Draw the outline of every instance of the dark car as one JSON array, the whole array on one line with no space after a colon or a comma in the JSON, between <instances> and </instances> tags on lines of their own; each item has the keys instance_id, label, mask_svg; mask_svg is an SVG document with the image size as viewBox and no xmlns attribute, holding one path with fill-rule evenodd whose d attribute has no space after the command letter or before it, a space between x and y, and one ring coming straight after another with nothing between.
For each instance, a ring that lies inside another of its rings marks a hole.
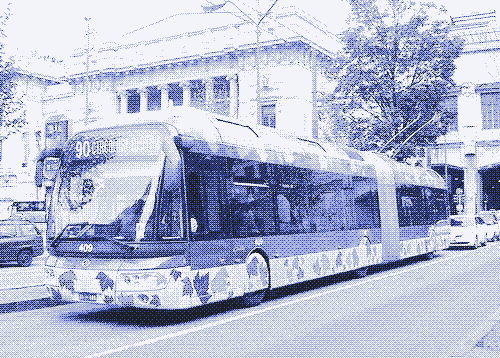
<instances>
[{"instance_id":1,"label":"dark car","mask_svg":"<svg viewBox=\"0 0 500 358\"><path fill-rule=\"evenodd\" d=\"M14 216L7 220L0 220L0 262L17 261L18 265L23 267L27 267L31 265L33 257L39 256L43 254L43 239L40 233L34 224L20 217L14 217Z\"/></svg>"}]
</instances>

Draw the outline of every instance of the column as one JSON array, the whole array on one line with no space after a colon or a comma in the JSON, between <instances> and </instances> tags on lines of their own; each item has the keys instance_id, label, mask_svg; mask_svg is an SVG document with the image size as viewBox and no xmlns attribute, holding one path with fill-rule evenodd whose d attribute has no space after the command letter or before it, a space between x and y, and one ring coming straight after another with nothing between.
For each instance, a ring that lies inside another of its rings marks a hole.
<instances>
[{"instance_id":1,"label":"column","mask_svg":"<svg viewBox=\"0 0 500 358\"><path fill-rule=\"evenodd\" d=\"M139 88L138 91L140 95L140 111L138 112L142 113L147 111L148 90L147 87L141 87L143 88Z\"/></svg>"},{"instance_id":2,"label":"column","mask_svg":"<svg viewBox=\"0 0 500 358\"><path fill-rule=\"evenodd\" d=\"M237 74L232 74L234 75L227 76L226 78L230 83L230 107L229 116L237 119L238 98L238 96L237 79L238 79Z\"/></svg>"},{"instance_id":3,"label":"column","mask_svg":"<svg viewBox=\"0 0 500 358\"><path fill-rule=\"evenodd\" d=\"M183 90L183 107L189 107L190 105L191 94L190 87L191 86L190 81L184 81L180 83L180 86Z\"/></svg>"},{"instance_id":4,"label":"column","mask_svg":"<svg viewBox=\"0 0 500 358\"><path fill-rule=\"evenodd\" d=\"M163 85L159 85L158 88L161 92L161 111L165 111L166 110L170 107L169 102L169 92L170 88L169 84L161 84Z\"/></svg>"},{"instance_id":5,"label":"column","mask_svg":"<svg viewBox=\"0 0 500 358\"><path fill-rule=\"evenodd\" d=\"M475 90L475 84L468 82L462 84L460 96L457 98L458 111L459 131L463 138L464 177L465 213L472 215L481 210L482 203L481 202L479 182L480 182L480 176L478 170L478 157L476 145L478 133L482 126L482 119L480 95Z\"/></svg>"},{"instance_id":6,"label":"column","mask_svg":"<svg viewBox=\"0 0 500 358\"><path fill-rule=\"evenodd\" d=\"M121 107L120 112L121 114L125 114L128 113L128 92L125 90L121 91L119 91L120 99L120 103Z\"/></svg>"},{"instance_id":7,"label":"column","mask_svg":"<svg viewBox=\"0 0 500 358\"><path fill-rule=\"evenodd\" d=\"M214 81L212 77L203 80L203 84L205 85L205 97L206 95L205 102L205 107L207 111L211 111L213 110L214 98Z\"/></svg>"},{"instance_id":8,"label":"column","mask_svg":"<svg viewBox=\"0 0 500 358\"><path fill-rule=\"evenodd\" d=\"M115 112L116 114L120 114L121 112L121 97L120 92L116 91L114 93Z\"/></svg>"},{"instance_id":9,"label":"column","mask_svg":"<svg viewBox=\"0 0 500 358\"><path fill-rule=\"evenodd\" d=\"M467 139L464 142L464 182L465 206L464 210L466 214L473 215L480 209L481 203L479 199L479 186L478 188L479 176L476 151L476 144L475 140Z\"/></svg>"}]
</instances>

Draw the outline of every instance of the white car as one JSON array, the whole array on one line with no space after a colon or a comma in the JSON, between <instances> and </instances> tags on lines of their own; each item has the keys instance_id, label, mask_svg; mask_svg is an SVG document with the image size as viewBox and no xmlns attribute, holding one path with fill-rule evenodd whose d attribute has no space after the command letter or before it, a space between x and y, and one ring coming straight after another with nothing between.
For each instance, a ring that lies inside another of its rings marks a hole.
<instances>
[{"instance_id":1,"label":"white car","mask_svg":"<svg viewBox=\"0 0 500 358\"><path fill-rule=\"evenodd\" d=\"M499 239L500 235L500 224L497 219L496 215L493 212L489 211L483 211L477 214L477 215L481 218L483 219L487 226L487 239L490 241L494 241Z\"/></svg>"},{"instance_id":2,"label":"white car","mask_svg":"<svg viewBox=\"0 0 500 358\"><path fill-rule=\"evenodd\" d=\"M450 247L472 246L472 247L476 248L480 246L486 245L487 231L487 226L481 218L477 216L459 215L450 216L450 223L451 235Z\"/></svg>"}]
</instances>

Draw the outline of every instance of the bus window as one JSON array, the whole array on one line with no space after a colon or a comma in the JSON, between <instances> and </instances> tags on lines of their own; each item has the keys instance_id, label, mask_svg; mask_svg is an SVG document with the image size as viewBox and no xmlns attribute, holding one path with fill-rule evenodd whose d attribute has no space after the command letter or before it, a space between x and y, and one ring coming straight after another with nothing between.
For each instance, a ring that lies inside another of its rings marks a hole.
<instances>
[{"instance_id":1,"label":"bus window","mask_svg":"<svg viewBox=\"0 0 500 358\"><path fill-rule=\"evenodd\" d=\"M226 170L226 159L219 157L214 157L193 153L185 153L186 177L186 195L188 215L188 222L191 233L194 240L212 240L226 238L228 230L226 222L226 212L222 209L226 206L223 191L225 190Z\"/></svg>"},{"instance_id":2,"label":"bus window","mask_svg":"<svg viewBox=\"0 0 500 358\"><path fill-rule=\"evenodd\" d=\"M281 233L288 233L311 232L310 208L308 188L311 178L312 170L275 165L276 195L277 217L278 228Z\"/></svg>"},{"instance_id":3,"label":"bus window","mask_svg":"<svg viewBox=\"0 0 500 358\"><path fill-rule=\"evenodd\" d=\"M421 225L432 225L447 217L447 211L446 190L412 185L401 185L396 188L399 224L401 227Z\"/></svg>"},{"instance_id":4,"label":"bus window","mask_svg":"<svg viewBox=\"0 0 500 358\"><path fill-rule=\"evenodd\" d=\"M231 159L229 164L230 174L227 187L227 194L229 198L229 203L232 231L233 237L242 237L268 235L274 234L275 230L274 226L273 205L271 194L271 190L269 185L272 171L271 165L252 161L247 161Z\"/></svg>"},{"instance_id":5,"label":"bus window","mask_svg":"<svg viewBox=\"0 0 500 358\"><path fill-rule=\"evenodd\" d=\"M175 182L173 187L168 179L171 174L166 168L164 168L162 180L161 180L156 194L155 207L146 225L145 234L145 240L180 240L184 239L182 228L181 186L179 182Z\"/></svg>"},{"instance_id":6,"label":"bus window","mask_svg":"<svg viewBox=\"0 0 500 358\"><path fill-rule=\"evenodd\" d=\"M352 178L353 188L353 193L352 208L351 212L353 220L352 229L361 229L380 228L380 211L379 206L377 184L375 179L356 176Z\"/></svg>"},{"instance_id":7,"label":"bus window","mask_svg":"<svg viewBox=\"0 0 500 358\"><path fill-rule=\"evenodd\" d=\"M325 173L315 172L313 176L311 191L311 211L313 214L313 223L317 231L329 231L363 229L380 228L380 214L377 185L376 179L357 176L350 177L346 175L335 173Z\"/></svg>"},{"instance_id":8,"label":"bus window","mask_svg":"<svg viewBox=\"0 0 500 358\"><path fill-rule=\"evenodd\" d=\"M345 230L346 226L345 202L346 200L345 194L343 189L346 176L342 174L322 172L314 172L313 175L310 200L312 217L312 224L315 231L322 232Z\"/></svg>"}]
</instances>

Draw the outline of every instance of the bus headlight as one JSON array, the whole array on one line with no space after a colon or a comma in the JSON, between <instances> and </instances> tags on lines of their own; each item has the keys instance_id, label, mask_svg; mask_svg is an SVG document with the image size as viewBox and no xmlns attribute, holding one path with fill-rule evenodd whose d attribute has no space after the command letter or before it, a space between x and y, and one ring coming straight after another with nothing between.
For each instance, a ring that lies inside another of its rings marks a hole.
<instances>
[{"instance_id":1,"label":"bus headlight","mask_svg":"<svg viewBox=\"0 0 500 358\"><path fill-rule=\"evenodd\" d=\"M158 272L151 271L147 271L135 272L123 272L119 273L117 284L117 290L126 291L140 291L155 290L164 289L167 285L168 280L164 275Z\"/></svg>"}]
</instances>

